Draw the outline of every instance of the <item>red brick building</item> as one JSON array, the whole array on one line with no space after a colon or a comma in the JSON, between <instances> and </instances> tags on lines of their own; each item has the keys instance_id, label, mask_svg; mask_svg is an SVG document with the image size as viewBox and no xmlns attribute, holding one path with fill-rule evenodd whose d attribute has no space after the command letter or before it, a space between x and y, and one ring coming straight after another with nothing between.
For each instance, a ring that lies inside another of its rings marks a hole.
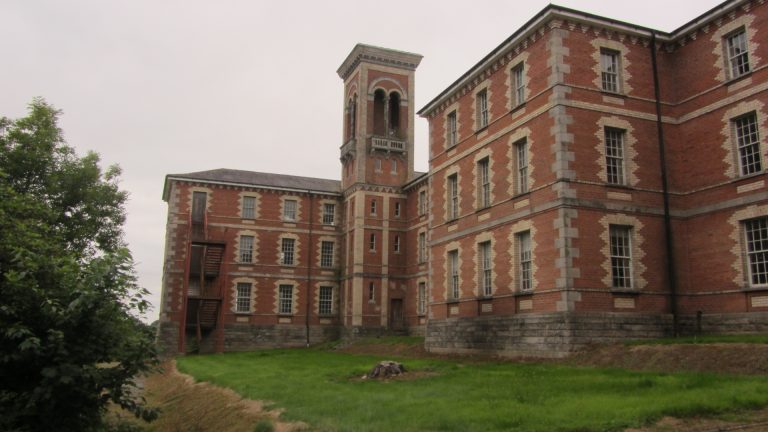
<instances>
[{"instance_id":1,"label":"red brick building","mask_svg":"<svg viewBox=\"0 0 768 432\"><path fill-rule=\"evenodd\" d=\"M403 331L425 334L428 349L438 352L486 352L560 355L591 342L659 336L675 332L750 332L768 330L768 190L766 184L768 77L768 6L762 1L727 1L670 34L550 4L418 112L429 121L429 173L413 172L414 74L422 56L357 44L337 72L344 82L344 142L341 148L342 181L225 170L166 176L164 199L170 204L159 338L167 351L216 351L311 343L362 332Z\"/></svg>"}]
</instances>

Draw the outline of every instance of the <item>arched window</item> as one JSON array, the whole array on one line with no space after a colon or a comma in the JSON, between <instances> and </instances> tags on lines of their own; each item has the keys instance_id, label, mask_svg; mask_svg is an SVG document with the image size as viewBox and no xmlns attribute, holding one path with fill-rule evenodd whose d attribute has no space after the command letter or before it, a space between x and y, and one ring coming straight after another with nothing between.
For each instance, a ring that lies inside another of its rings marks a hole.
<instances>
[{"instance_id":1,"label":"arched window","mask_svg":"<svg viewBox=\"0 0 768 432\"><path fill-rule=\"evenodd\" d=\"M373 133L380 136L384 136L386 132L386 121L385 117L386 103L386 96L384 90L379 89L374 92L374 116Z\"/></svg>"},{"instance_id":2,"label":"arched window","mask_svg":"<svg viewBox=\"0 0 768 432\"><path fill-rule=\"evenodd\" d=\"M389 98L389 135L392 135L398 137L400 136L400 95L396 92L391 92Z\"/></svg>"},{"instance_id":3,"label":"arched window","mask_svg":"<svg viewBox=\"0 0 768 432\"><path fill-rule=\"evenodd\" d=\"M348 100L347 113L347 133L348 139L355 138L356 134L356 111L357 95L355 94Z\"/></svg>"}]
</instances>

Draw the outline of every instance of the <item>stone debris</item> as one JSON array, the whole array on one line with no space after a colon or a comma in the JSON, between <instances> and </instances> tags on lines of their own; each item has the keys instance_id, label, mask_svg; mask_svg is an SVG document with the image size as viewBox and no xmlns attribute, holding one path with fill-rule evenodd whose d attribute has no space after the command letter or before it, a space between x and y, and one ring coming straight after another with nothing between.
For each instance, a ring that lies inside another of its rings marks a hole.
<instances>
[{"instance_id":1,"label":"stone debris","mask_svg":"<svg viewBox=\"0 0 768 432\"><path fill-rule=\"evenodd\" d=\"M385 379L403 374L406 371L404 366L398 362L392 361L381 361L367 374L362 377L362 379L373 379L377 378L381 379Z\"/></svg>"}]
</instances>

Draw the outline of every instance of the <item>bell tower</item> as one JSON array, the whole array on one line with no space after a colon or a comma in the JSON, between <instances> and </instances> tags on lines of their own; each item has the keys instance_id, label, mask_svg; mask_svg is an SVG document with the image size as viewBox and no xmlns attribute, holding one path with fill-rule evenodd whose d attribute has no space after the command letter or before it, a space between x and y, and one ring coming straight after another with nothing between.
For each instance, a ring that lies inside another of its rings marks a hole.
<instances>
[{"instance_id":1,"label":"bell tower","mask_svg":"<svg viewBox=\"0 0 768 432\"><path fill-rule=\"evenodd\" d=\"M414 125L415 110L414 103L415 70L422 59L421 55L361 44L357 44L336 72L344 81L344 130L340 157L342 164L342 188L345 189L357 183L393 186L401 186L413 177Z\"/></svg>"},{"instance_id":2,"label":"bell tower","mask_svg":"<svg viewBox=\"0 0 768 432\"><path fill-rule=\"evenodd\" d=\"M343 236L344 247L341 284L343 288L341 313L344 325L353 331L396 330L402 314L403 296L401 242L404 242L405 198L401 187L414 177L414 99L415 71L421 60L421 55L366 45L357 44L336 72L344 82L344 115L343 138L340 154L345 218Z\"/></svg>"}]
</instances>

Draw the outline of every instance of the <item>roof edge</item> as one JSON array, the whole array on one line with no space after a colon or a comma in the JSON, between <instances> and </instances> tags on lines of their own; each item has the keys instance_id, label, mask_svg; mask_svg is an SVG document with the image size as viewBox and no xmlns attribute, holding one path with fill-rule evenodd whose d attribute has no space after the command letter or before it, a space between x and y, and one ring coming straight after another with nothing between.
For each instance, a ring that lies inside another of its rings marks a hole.
<instances>
[{"instance_id":1,"label":"roof edge","mask_svg":"<svg viewBox=\"0 0 768 432\"><path fill-rule=\"evenodd\" d=\"M216 180L211 180L187 177L170 174L165 177L165 183L163 191L163 200L168 202L169 186L171 181L180 181L195 182L231 186L245 186L271 190L297 192L308 193L313 193L319 195L343 196L341 192L336 192L326 191L308 188L296 188L273 186L254 183L236 182Z\"/></svg>"}]
</instances>

